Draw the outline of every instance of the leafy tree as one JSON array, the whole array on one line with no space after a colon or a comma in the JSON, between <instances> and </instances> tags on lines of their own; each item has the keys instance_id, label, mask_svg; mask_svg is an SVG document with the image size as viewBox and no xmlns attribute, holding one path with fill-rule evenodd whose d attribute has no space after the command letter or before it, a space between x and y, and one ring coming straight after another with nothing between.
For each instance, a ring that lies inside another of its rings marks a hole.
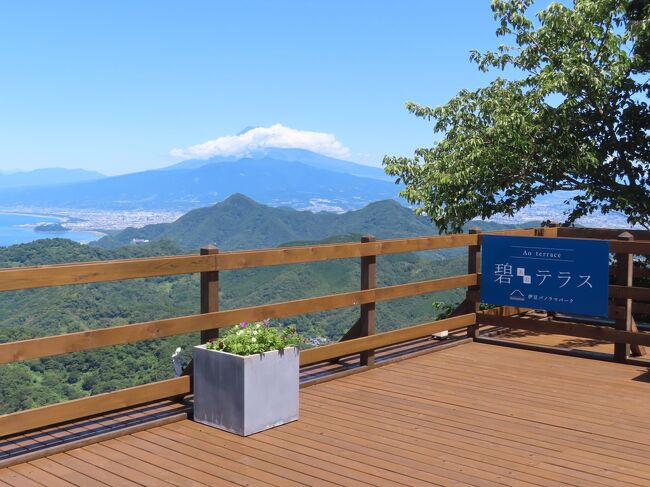
<instances>
[{"instance_id":1,"label":"leafy tree","mask_svg":"<svg viewBox=\"0 0 650 487\"><path fill-rule=\"evenodd\" d=\"M534 202L538 196L561 190L569 191L566 225L598 210L604 214L613 211L624 212L629 223L650 228L650 112L648 108L650 85L647 77L650 63L650 0L575 0L573 8L555 2L539 13L536 22L527 16L533 0L493 0L492 9L500 25L496 33L515 42L484 53L472 52L470 58L483 72L495 69L515 73L514 80L498 77L487 86L474 91L462 90L445 105L433 108L407 102L407 109L418 117L434 121L434 131L443 135L432 147L417 149L413 158L384 157L386 172L405 184L402 195L426 214L444 231L459 231L463 223L475 217L487 218L500 213L511 215Z\"/></svg>"}]
</instances>

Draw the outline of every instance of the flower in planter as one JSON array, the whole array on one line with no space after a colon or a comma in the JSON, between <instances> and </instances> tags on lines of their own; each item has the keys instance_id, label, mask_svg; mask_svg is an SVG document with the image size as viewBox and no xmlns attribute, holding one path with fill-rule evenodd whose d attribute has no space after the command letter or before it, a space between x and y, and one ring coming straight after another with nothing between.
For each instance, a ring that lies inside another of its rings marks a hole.
<instances>
[{"instance_id":1,"label":"flower in planter","mask_svg":"<svg viewBox=\"0 0 650 487\"><path fill-rule=\"evenodd\" d=\"M220 350L230 353L243 356L266 352L274 350L281 350L287 347L295 346L303 342L303 340L294 327L274 327L270 326L270 320L263 320L265 321L252 323L243 322L241 325L233 327L229 330L217 341L213 339L209 340L206 346L207 349Z\"/></svg>"}]
</instances>

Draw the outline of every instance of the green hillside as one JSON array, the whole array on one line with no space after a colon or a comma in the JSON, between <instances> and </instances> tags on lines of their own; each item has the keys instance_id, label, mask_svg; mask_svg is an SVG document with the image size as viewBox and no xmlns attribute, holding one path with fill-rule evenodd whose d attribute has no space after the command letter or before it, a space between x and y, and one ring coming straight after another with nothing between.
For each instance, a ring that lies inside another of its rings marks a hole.
<instances>
[{"instance_id":1,"label":"green hillside","mask_svg":"<svg viewBox=\"0 0 650 487\"><path fill-rule=\"evenodd\" d=\"M244 195L237 194L213 206L190 211L172 223L149 225L139 229L131 228L103 238L93 244L105 248L113 248L130 244L134 238L154 241L167 239L177 243L183 250L195 250L206 244L216 244L221 250L246 249L277 246L283 242L321 240L335 235L354 234L370 234L380 238L397 238L437 234L438 230L426 217L418 216L411 210L390 199L372 203L361 209L340 214L299 211L289 208L276 208L257 203ZM498 229L511 227L489 222L469 222L468 227L477 226L484 229Z\"/></svg>"}]
</instances>

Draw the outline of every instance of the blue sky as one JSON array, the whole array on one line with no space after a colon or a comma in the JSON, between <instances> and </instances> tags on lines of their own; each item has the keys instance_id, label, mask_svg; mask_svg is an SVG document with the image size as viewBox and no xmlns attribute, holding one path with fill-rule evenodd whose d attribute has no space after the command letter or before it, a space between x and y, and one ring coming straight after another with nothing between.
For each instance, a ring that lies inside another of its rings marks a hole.
<instances>
[{"instance_id":1,"label":"blue sky","mask_svg":"<svg viewBox=\"0 0 650 487\"><path fill-rule=\"evenodd\" d=\"M38 167L79 167L114 174L160 167L180 161L169 153L224 136L236 134L246 126L270 126L278 123L296 129L332 134L349 152L349 159L378 166L384 154L410 155L414 148L432 143L431 124L410 115L403 107L407 99L434 106L445 102L462 88L477 88L489 79L468 61L470 49L487 50L503 42L497 39L489 1L468 0L463 2L419 1L162 1L59 2L20 0L0 3L0 170L32 169Z\"/></svg>"}]
</instances>

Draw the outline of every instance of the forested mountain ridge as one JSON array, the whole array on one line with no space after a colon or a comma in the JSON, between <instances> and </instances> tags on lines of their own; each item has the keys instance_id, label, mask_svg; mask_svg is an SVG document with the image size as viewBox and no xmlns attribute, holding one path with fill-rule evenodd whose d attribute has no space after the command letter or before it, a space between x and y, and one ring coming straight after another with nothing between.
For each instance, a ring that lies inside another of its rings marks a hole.
<instances>
[{"instance_id":1,"label":"forested mountain ridge","mask_svg":"<svg viewBox=\"0 0 650 487\"><path fill-rule=\"evenodd\" d=\"M334 235L351 234L371 234L380 239L412 237L438 234L438 230L427 217L417 215L411 210L392 200L384 200L371 203L361 209L340 214L325 212L316 213L284 207L273 207L258 203L241 194L235 194L224 201L211 206L190 211L172 223L150 225L140 228L128 228L116 234L102 238L93 244L105 248L111 248L129 244L133 239L158 240L165 239L173 241L186 250L195 250L206 244L216 244L221 250L246 249L275 246L288 241L306 241L321 240ZM499 229L512 227L489 222L470 222L467 227L477 226L483 229Z\"/></svg>"}]
</instances>

